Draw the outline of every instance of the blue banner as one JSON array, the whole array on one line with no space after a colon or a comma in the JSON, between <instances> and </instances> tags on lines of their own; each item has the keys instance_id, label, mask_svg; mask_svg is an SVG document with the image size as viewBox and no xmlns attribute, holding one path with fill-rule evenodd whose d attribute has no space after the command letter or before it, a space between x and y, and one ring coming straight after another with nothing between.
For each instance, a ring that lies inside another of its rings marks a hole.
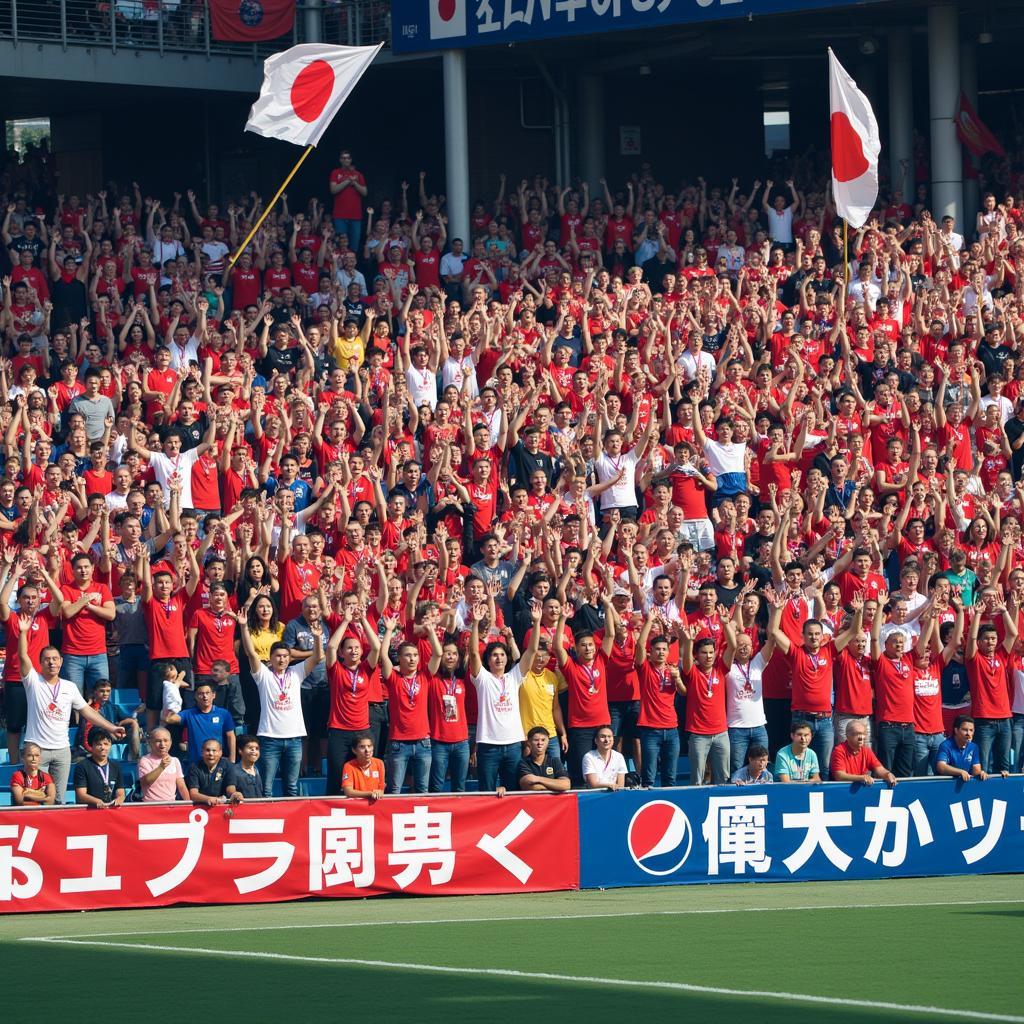
<instances>
[{"instance_id":1,"label":"blue banner","mask_svg":"<svg viewBox=\"0 0 1024 1024\"><path fill-rule=\"evenodd\" d=\"M541 40L563 37L704 22L884 2L880 0L392 0L392 49L397 54Z\"/></svg>"},{"instance_id":2,"label":"blue banner","mask_svg":"<svg viewBox=\"0 0 1024 1024\"><path fill-rule=\"evenodd\" d=\"M889 877L1024 872L1024 777L960 783L952 780L904 781L891 790L880 782L871 787L843 784L712 787L580 794L581 888L720 882L865 879Z\"/></svg>"}]
</instances>

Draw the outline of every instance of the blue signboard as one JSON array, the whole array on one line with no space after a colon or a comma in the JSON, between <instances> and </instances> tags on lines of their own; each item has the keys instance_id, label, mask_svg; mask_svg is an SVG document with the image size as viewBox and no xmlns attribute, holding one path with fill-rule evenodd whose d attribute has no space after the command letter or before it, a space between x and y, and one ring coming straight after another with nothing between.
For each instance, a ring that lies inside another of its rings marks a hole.
<instances>
[{"instance_id":1,"label":"blue signboard","mask_svg":"<svg viewBox=\"0 0 1024 1024\"><path fill-rule=\"evenodd\" d=\"M883 0L392 0L392 48L396 54L534 41L571 36L678 25L846 6L856 3L875 3Z\"/></svg>"},{"instance_id":2,"label":"blue signboard","mask_svg":"<svg viewBox=\"0 0 1024 1024\"><path fill-rule=\"evenodd\" d=\"M581 888L744 881L833 880L1024 871L1024 778L963 783L947 780L900 782L895 788L841 784L695 788L580 794Z\"/></svg>"}]
</instances>

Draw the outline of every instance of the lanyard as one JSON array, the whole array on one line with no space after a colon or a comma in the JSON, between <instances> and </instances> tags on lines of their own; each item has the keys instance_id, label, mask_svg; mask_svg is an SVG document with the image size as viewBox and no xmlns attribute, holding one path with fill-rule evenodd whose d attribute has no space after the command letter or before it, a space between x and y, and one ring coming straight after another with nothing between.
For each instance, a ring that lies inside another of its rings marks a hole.
<instances>
[{"instance_id":1,"label":"lanyard","mask_svg":"<svg viewBox=\"0 0 1024 1024\"><path fill-rule=\"evenodd\" d=\"M420 690L420 683L416 675L409 677L402 677L403 685L407 695L411 709L415 707L417 697Z\"/></svg>"},{"instance_id":2,"label":"lanyard","mask_svg":"<svg viewBox=\"0 0 1024 1024\"><path fill-rule=\"evenodd\" d=\"M600 678L600 672L587 666L581 666L584 670L590 680L590 684L588 692L591 694L598 694L598 689L597 684Z\"/></svg>"},{"instance_id":3,"label":"lanyard","mask_svg":"<svg viewBox=\"0 0 1024 1024\"><path fill-rule=\"evenodd\" d=\"M287 691L288 687L287 672L279 676L272 674L279 689L279 694L277 699L278 703L284 703L287 699Z\"/></svg>"},{"instance_id":4,"label":"lanyard","mask_svg":"<svg viewBox=\"0 0 1024 1024\"><path fill-rule=\"evenodd\" d=\"M345 668L345 671L349 678L349 684L351 688L352 697L356 695L359 684L362 678L358 669L354 672Z\"/></svg>"},{"instance_id":5,"label":"lanyard","mask_svg":"<svg viewBox=\"0 0 1024 1024\"><path fill-rule=\"evenodd\" d=\"M458 680L457 676L453 673L448 680L442 680L445 690L446 696L455 696L457 693Z\"/></svg>"}]
</instances>

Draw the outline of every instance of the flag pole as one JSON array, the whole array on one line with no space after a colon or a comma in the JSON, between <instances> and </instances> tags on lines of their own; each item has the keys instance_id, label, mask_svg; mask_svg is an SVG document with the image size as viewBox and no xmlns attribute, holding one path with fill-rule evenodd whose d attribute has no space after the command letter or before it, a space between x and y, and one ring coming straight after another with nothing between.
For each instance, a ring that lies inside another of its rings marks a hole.
<instances>
[{"instance_id":1,"label":"flag pole","mask_svg":"<svg viewBox=\"0 0 1024 1024\"><path fill-rule=\"evenodd\" d=\"M847 234L847 220L844 216L843 221L843 267L844 287L849 287L849 256Z\"/></svg>"},{"instance_id":2,"label":"flag pole","mask_svg":"<svg viewBox=\"0 0 1024 1024\"><path fill-rule=\"evenodd\" d=\"M267 205L257 221L228 263L226 270L230 270L237 261L265 220L303 163L315 146L310 143L305 149L279 188L271 201Z\"/></svg>"}]
</instances>

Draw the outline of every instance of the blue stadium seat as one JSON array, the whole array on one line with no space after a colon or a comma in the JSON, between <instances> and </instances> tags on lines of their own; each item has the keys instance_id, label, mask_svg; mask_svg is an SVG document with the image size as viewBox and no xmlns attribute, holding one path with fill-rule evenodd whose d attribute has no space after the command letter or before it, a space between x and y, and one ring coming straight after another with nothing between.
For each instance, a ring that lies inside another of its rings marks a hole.
<instances>
[{"instance_id":1,"label":"blue stadium seat","mask_svg":"<svg viewBox=\"0 0 1024 1024\"><path fill-rule=\"evenodd\" d=\"M0 765L5 765L9 763L9 754L7 748L0 748Z\"/></svg>"},{"instance_id":2,"label":"blue stadium seat","mask_svg":"<svg viewBox=\"0 0 1024 1024\"><path fill-rule=\"evenodd\" d=\"M20 763L12 765L10 764L0 766L0 787L9 789L12 777L15 771L21 767Z\"/></svg>"},{"instance_id":3,"label":"blue stadium seat","mask_svg":"<svg viewBox=\"0 0 1024 1024\"><path fill-rule=\"evenodd\" d=\"M140 692L136 689L116 689L112 691L112 700L130 713L141 703Z\"/></svg>"},{"instance_id":4,"label":"blue stadium seat","mask_svg":"<svg viewBox=\"0 0 1024 1024\"><path fill-rule=\"evenodd\" d=\"M12 806L12 797L9 789L4 790L0 790L0 806Z\"/></svg>"},{"instance_id":5,"label":"blue stadium seat","mask_svg":"<svg viewBox=\"0 0 1024 1024\"><path fill-rule=\"evenodd\" d=\"M299 786L299 792L301 796L310 797L319 797L325 795L326 787L326 778L322 776L320 777L309 777L300 779Z\"/></svg>"}]
</instances>

